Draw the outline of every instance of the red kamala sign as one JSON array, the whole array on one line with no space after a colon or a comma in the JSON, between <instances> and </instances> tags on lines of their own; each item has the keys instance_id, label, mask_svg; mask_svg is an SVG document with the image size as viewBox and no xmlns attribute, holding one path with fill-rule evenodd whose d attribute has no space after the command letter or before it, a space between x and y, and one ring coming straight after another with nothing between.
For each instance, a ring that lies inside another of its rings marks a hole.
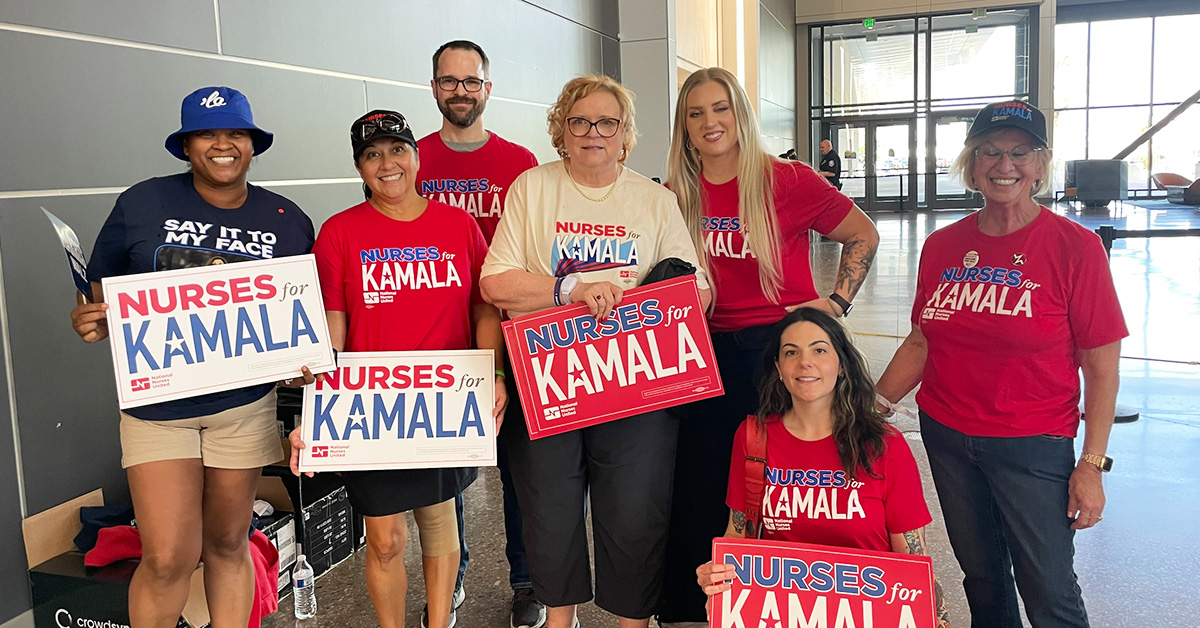
<instances>
[{"instance_id":1,"label":"red kamala sign","mask_svg":"<svg viewBox=\"0 0 1200 628\"><path fill-rule=\"evenodd\" d=\"M724 394L695 278L688 276L629 290L609 318L599 322L589 314L586 304L575 304L521 317L504 323L504 333L530 436L536 439Z\"/></svg>"},{"instance_id":2,"label":"red kamala sign","mask_svg":"<svg viewBox=\"0 0 1200 628\"><path fill-rule=\"evenodd\" d=\"M929 557L885 552L787 542L729 538L716 538L713 544L713 561L734 566L735 574L731 589L714 597L711 602L710 628L913 628L934 628L936 624L932 561Z\"/></svg>"}]
</instances>

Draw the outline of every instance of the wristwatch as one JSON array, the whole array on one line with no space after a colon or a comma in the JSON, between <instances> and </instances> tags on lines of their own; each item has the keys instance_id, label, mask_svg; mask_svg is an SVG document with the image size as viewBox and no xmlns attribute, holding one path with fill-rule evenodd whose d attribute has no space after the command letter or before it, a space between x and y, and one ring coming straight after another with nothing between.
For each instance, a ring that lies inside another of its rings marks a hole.
<instances>
[{"instance_id":1,"label":"wristwatch","mask_svg":"<svg viewBox=\"0 0 1200 628\"><path fill-rule=\"evenodd\" d=\"M1082 460L1094 465L1099 468L1102 472L1107 472L1111 471L1113 463L1113 459L1105 455L1101 455L1086 453L1082 453L1081 457Z\"/></svg>"},{"instance_id":2,"label":"wristwatch","mask_svg":"<svg viewBox=\"0 0 1200 628\"><path fill-rule=\"evenodd\" d=\"M558 291L556 295L558 301L560 305L565 305L570 304L570 295L579 282L579 278L572 276L561 277L558 286Z\"/></svg>"},{"instance_id":3,"label":"wristwatch","mask_svg":"<svg viewBox=\"0 0 1200 628\"><path fill-rule=\"evenodd\" d=\"M827 298L834 303L837 304L842 311L841 316L844 317L848 315L853 308L853 304L836 293L831 293Z\"/></svg>"}]
</instances>

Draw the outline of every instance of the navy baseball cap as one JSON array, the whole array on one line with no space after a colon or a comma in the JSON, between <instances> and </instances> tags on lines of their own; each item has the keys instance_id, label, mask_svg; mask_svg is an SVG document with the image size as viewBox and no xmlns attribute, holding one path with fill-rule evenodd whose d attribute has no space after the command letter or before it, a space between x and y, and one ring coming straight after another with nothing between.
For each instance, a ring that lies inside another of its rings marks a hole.
<instances>
[{"instance_id":1,"label":"navy baseball cap","mask_svg":"<svg viewBox=\"0 0 1200 628\"><path fill-rule=\"evenodd\" d=\"M1025 131L1035 138L1043 147L1048 146L1046 119L1040 110L1026 102L1012 100L985 105L976 116L966 137L968 141L973 138L1003 127L1015 128Z\"/></svg>"},{"instance_id":2,"label":"navy baseball cap","mask_svg":"<svg viewBox=\"0 0 1200 628\"><path fill-rule=\"evenodd\" d=\"M250 105L245 95L235 89L224 86L213 86L198 89L184 98L181 107L181 128L167 137L164 147L179 160L189 161L183 150L185 137L193 131L220 129L242 129L250 131L253 140L254 154L258 155L269 149L273 142L273 134L259 128L255 125Z\"/></svg>"},{"instance_id":3,"label":"navy baseball cap","mask_svg":"<svg viewBox=\"0 0 1200 628\"><path fill-rule=\"evenodd\" d=\"M403 141L416 149L417 143L412 130L404 116L398 112L389 110L372 110L353 122L350 131L353 157L356 162L364 149L372 142L378 139L390 137Z\"/></svg>"}]
</instances>

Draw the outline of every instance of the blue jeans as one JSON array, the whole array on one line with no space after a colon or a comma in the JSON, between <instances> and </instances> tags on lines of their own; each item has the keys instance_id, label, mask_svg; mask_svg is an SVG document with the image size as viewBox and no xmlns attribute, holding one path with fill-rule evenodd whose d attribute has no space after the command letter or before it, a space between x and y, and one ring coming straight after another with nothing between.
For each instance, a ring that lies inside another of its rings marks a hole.
<instances>
[{"instance_id":1,"label":"blue jeans","mask_svg":"<svg viewBox=\"0 0 1200 628\"><path fill-rule=\"evenodd\" d=\"M1010 438L969 436L940 424L922 411L920 416L922 435L952 547L965 576L963 583L970 609L972 628L1021 628L1017 594L1018 588L1033 628L1087 628L1089 624L1073 564L1074 551L1072 521L1066 516L1069 478L1076 465L1072 438L1049 436Z\"/></svg>"},{"instance_id":2,"label":"blue jeans","mask_svg":"<svg viewBox=\"0 0 1200 628\"><path fill-rule=\"evenodd\" d=\"M507 448L501 440L497 442L498 466L501 474L506 542L505 551L510 567L510 587L515 590L533 588L529 573L523 537L523 522L512 483L512 479L508 463ZM460 559L455 590L461 590L470 559L469 550L465 539L463 494L459 493L455 498L455 507L460 546Z\"/></svg>"}]
</instances>

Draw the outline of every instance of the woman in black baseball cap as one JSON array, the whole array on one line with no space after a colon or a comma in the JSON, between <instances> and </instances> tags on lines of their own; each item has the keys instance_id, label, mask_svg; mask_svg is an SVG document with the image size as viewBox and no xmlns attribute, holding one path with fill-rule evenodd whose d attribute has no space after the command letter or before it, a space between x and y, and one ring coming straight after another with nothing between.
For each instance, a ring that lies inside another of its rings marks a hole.
<instances>
[{"instance_id":1,"label":"woman in black baseball cap","mask_svg":"<svg viewBox=\"0 0 1200 628\"><path fill-rule=\"evenodd\" d=\"M279 461L281 453L276 425L276 385L268 383L132 408L120 412L121 451L142 543L142 557L128 590L131 626L174 626L187 599L191 577L203 553L208 602L213 626L246 626L253 601L253 572L247 540L256 485L263 466ZM108 277L307 254L315 241L313 223L293 201L246 182L251 159L269 149L274 136L256 126L246 95L228 86L209 86L194 91L182 101L180 128L165 139L167 152L190 165L188 172L148 179L122 193L98 235L87 270L92 287L92 303L83 303L72 311L73 328L85 342L95 343L108 336L101 280Z\"/></svg>"},{"instance_id":2,"label":"woman in black baseball cap","mask_svg":"<svg viewBox=\"0 0 1200 628\"><path fill-rule=\"evenodd\" d=\"M987 104L977 115L953 170L984 199L984 208L930 235L923 246L911 319L912 329L877 384L881 410L888 410L918 384L922 435L950 540L961 568L974 626L1017 628L1022 625L1017 592L1033 627L1087 627L1088 620L1073 564L1075 532L1099 524L1105 504L1101 475L1113 465L1105 454L1116 403L1120 340L1128 335L1101 240L1089 230L1039 204L1034 197L1048 192L1051 157L1043 114L1022 100ZM1077 460L1073 443L1080 424L1080 369L1083 374L1087 420L1081 455Z\"/></svg>"},{"instance_id":3,"label":"woman in black baseball cap","mask_svg":"<svg viewBox=\"0 0 1200 628\"><path fill-rule=\"evenodd\" d=\"M335 215L325 222L314 247L332 342L336 349L357 352L384 351L440 351L476 348L493 350L497 373L493 413L498 429L506 398L502 374L502 336L499 310L481 300L477 279L488 249L478 224L465 210L421 197L414 188L420 161L413 133L403 115L396 111L374 110L353 122L350 135L354 164L368 190L368 200ZM407 579L403 557L407 538L406 512L412 510L419 529L428 612L421 626L444 628L456 624L452 601L459 562L459 539L453 499L476 479L476 468L426 469L346 472L342 474L354 510L366 516L367 584L381 628L404 628ZM292 433L292 471L298 472L298 454L305 447L298 430Z\"/></svg>"}]
</instances>

